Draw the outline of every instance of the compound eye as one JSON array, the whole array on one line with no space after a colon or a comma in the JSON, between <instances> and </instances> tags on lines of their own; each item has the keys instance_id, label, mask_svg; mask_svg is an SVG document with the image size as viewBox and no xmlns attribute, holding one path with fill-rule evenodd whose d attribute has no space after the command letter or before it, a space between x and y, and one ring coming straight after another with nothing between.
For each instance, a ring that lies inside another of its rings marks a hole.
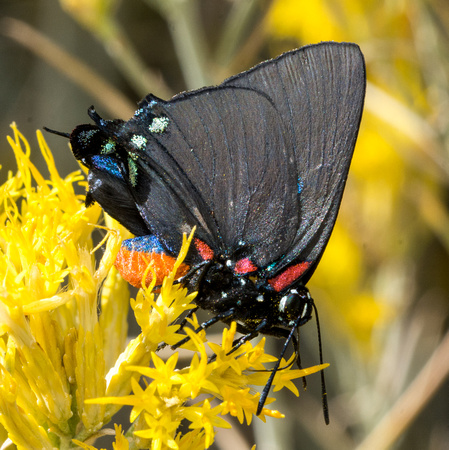
<instances>
[{"instance_id":1,"label":"compound eye","mask_svg":"<svg viewBox=\"0 0 449 450\"><path fill-rule=\"evenodd\" d=\"M279 310L282 315L289 321L295 321L299 318L303 319L305 324L310 318L312 310L312 300L307 289L305 287L304 290L299 293L297 289L292 289L285 295L281 299L279 305Z\"/></svg>"}]
</instances>

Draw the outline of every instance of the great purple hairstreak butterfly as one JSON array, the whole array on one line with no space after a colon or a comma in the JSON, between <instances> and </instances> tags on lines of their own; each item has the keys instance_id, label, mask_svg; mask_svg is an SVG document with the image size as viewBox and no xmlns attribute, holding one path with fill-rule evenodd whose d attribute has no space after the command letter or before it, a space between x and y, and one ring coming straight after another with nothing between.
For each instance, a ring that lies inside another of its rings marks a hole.
<instances>
[{"instance_id":1,"label":"great purple hairstreak butterfly","mask_svg":"<svg viewBox=\"0 0 449 450\"><path fill-rule=\"evenodd\" d=\"M123 242L117 265L126 279L136 286L141 286L143 270L139 271L142 253L155 261L160 258L168 268L179 251L183 234L196 227L195 240L179 276L184 284L197 291L196 305L214 315L203 327L221 320L226 323L236 321L243 336L235 343L235 348L260 333L285 338L285 345L260 398L257 414L261 411L287 345L293 342L298 358L298 328L310 320L315 305L305 285L315 270L329 239L338 213L360 124L365 94L365 69L363 56L358 46L350 43L325 42L291 51L226 80L221 85L178 94L167 102L150 94L141 101L135 114L129 121L102 119L91 106L88 113L95 124L78 125L71 134L59 133L70 138L73 154L89 169L86 205L96 202L137 237ZM322 377L323 399L326 423L328 419L325 387Z\"/></svg>"}]
</instances>

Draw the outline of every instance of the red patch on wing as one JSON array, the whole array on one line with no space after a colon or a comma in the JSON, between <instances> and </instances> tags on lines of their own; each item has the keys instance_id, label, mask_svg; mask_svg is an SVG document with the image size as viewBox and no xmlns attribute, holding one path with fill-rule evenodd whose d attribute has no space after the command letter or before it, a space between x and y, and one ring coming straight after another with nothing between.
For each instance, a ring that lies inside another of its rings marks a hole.
<instances>
[{"instance_id":1,"label":"red patch on wing","mask_svg":"<svg viewBox=\"0 0 449 450\"><path fill-rule=\"evenodd\" d=\"M149 264L152 263L152 269L149 270L146 277L145 284L147 286L153 281L153 269L156 275L156 285L162 284L163 278L169 274L173 269L176 259L163 253L153 252L149 253L126 250L123 246L118 253L116 260L114 264L117 269L120 273L122 277L132 285L138 288L142 288L142 280ZM186 264L181 264L177 272L177 278L184 276L188 271L190 267Z\"/></svg>"},{"instance_id":2,"label":"red patch on wing","mask_svg":"<svg viewBox=\"0 0 449 450\"><path fill-rule=\"evenodd\" d=\"M310 267L311 263L309 262L304 262L292 266L288 268L283 272L268 281L269 284L278 292L282 291L285 288L291 284L296 280Z\"/></svg>"},{"instance_id":3,"label":"red patch on wing","mask_svg":"<svg viewBox=\"0 0 449 450\"><path fill-rule=\"evenodd\" d=\"M197 238L195 238L194 241L195 246L198 252L204 261L209 261L213 259L214 255L214 253L212 249L204 242Z\"/></svg>"},{"instance_id":4,"label":"red patch on wing","mask_svg":"<svg viewBox=\"0 0 449 450\"><path fill-rule=\"evenodd\" d=\"M244 258L237 261L234 268L234 272L237 274L244 274L256 271L258 270L258 267L254 265L254 263L248 258Z\"/></svg>"}]
</instances>

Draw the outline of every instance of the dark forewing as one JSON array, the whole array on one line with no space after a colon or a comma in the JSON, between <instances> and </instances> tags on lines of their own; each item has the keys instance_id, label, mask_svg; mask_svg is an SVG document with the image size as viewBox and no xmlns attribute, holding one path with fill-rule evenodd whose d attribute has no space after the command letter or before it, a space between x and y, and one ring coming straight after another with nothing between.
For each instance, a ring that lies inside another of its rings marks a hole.
<instances>
[{"instance_id":1,"label":"dark forewing","mask_svg":"<svg viewBox=\"0 0 449 450\"><path fill-rule=\"evenodd\" d=\"M365 69L363 55L356 44L328 42L304 47L262 64L247 72L227 80L223 85L250 86L265 93L271 98L280 114L295 155L300 187L300 221L293 244L286 251L285 256L272 272L278 272L293 261L308 261L312 263L308 272L303 276L304 284L311 275L322 254L332 231L341 200L360 124L365 94Z\"/></svg>"},{"instance_id":2,"label":"dark forewing","mask_svg":"<svg viewBox=\"0 0 449 450\"><path fill-rule=\"evenodd\" d=\"M137 160L140 168L134 194L138 206L150 230L154 227L168 242L175 238L173 230L186 231L194 225L199 226L196 234L216 251L229 255L244 245L242 256L248 257L260 268L278 261L268 276L274 275L294 261L310 261L312 266L304 276L305 281L309 278L327 243L337 215L360 123L365 91L365 74L363 57L357 45L351 44L323 43L290 52L227 80L221 86L178 95L168 102L149 96L141 103L142 111L129 122L128 130L140 130L148 142ZM150 132L147 125L155 118L168 118L162 131Z\"/></svg>"},{"instance_id":3,"label":"dark forewing","mask_svg":"<svg viewBox=\"0 0 449 450\"><path fill-rule=\"evenodd\" d=\"M141 166L135 191L135 196L150 229L152 225L168 239L173 230L188 231L188 227L198 226L196 235L207 243L217 252L230 256L238 249L245 247L241 254L252 255L257 248L258 260L254 262L263 264L281 256L285 248L293 242L299 222L299 203L296 189L297 179L293 152L290 146L286 145L282 118L270 98L250 88L219 87L206 89L178 97L168 102L147 98L143 106L146 111L152 103L151 116L168 118L166 129L162 133L145 134L148 141L144 152L138 160ZM140 113L137 120L149 121ZM285 229L284 235L279 235L279 230ZM264 246L259 246L262 236ZM159 187L157 176L162 180Z\"/></svg>"}]
</instances>

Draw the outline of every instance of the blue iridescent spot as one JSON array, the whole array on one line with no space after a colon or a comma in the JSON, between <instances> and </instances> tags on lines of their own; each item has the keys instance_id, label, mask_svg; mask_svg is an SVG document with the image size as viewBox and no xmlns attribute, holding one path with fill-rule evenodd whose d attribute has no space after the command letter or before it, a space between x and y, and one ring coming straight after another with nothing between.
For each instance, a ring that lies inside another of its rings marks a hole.
<instances>
[{"instance_id":1,"label":"blue iridescent spot","mask_svg":"<svg viewBox=\"0 0 449 450\"><path fill-rule=\"evenodd\" d=\"M124 179L118 165L116 160L113 158L108 156L94 155L91 159L92 165L97 169L104 172L108 173L113 176L122 180Z\"/></svg>"},{"instance_id":2,"label":"blue iridescent spot","mask_svg":"<svg viewBox=\"0 0 449 450\"><path fill-rule=\"evenodd\" d=\"M164 250L159 241L154 235L148 235L146 236L141 236L130 239L124 240L122 243L122 247L129 251L141 252L148 253L154 252L159 253L164 253Z\"/></svg>"},{"instance_id":3,"label":"blue iridescent spot","mask_svg":"<svg viewBox=\"0 0 449 450\"><path fill-rule=\"evenodd\" d=\"M274 263L270 264L268 267L267 265L266 271L270 272L276 265L276 263Z\"/></svg>"},{"instance_id":4,"label":"blue iridescent spot","mask_svg":"<svg viewBox=\"0 0 449 450\"><path fill-rule=\"evenodd\" d=\"M302 180L299 176L298 179L297 184L298 190L298 194L300 194L302 192L304 185Z\"/></svg>"}]
</instances>

